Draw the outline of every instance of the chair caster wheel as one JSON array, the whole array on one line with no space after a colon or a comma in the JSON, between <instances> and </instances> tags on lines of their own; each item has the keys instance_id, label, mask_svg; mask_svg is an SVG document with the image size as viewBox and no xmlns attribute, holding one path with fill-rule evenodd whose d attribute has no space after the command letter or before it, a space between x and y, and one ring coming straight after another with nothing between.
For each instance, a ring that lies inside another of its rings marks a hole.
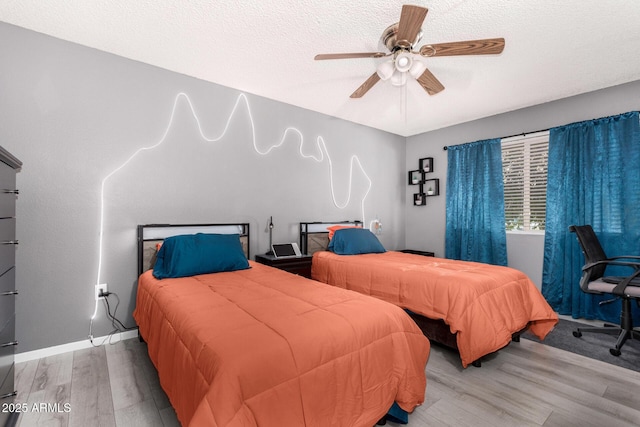
<instances>
[{"instance_id":1,"label":"chair caster wheel","mask_svg":"<svg viewBox=\"0 0 640 427\"><path fill-rule=\"evenodd\" d=\"M621 351L613 348L609 350L611 355L615 356L617 357L621 355Z\"/></svg>"},{"instance_id":2,"label":"chair caster wheel","mask_svg":"<svg viewBox=\"0 0 640 427\"><path fill-rule=\"evenodd\" d=\"M582 335L583 334L579 331L573 331L573 336L577 338L580 338Z\"/></svg>"}]
</instances>

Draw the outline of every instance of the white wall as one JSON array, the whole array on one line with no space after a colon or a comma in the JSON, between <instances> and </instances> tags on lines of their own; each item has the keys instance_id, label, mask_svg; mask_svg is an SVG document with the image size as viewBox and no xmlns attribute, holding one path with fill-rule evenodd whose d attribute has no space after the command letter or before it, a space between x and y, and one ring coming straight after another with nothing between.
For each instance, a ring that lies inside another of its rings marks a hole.
<instances>
[{"instance_id":1,"label":"white wall","mask_svg":"<svg viewBox=\"0 0 640 427\"><path fill-rule=\"evenodd\" d=\"M542 278L542 271L544 255L544 234L541 233L537 234L521 232L507 232L507 249L508 265L525 273L529 277L539 290L541 290Z\"/></svg>"}]
</instances>

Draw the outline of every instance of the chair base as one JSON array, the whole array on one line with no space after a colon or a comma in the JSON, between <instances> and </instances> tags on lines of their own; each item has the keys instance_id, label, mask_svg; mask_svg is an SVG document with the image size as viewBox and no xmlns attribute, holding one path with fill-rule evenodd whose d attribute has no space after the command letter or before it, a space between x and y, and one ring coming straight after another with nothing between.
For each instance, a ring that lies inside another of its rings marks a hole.
<instances>
[{"instance_id":1,"label":"chair base","mask_svg":"<svg viewBox=\"0 0 640 427\"><path fill-rule=\"evenodd\" d=\"M633 330L628 331L614 325L605 325L604 327L582 328L577 328L573 333L574 337L578 338L582 336L582 332L588 332L605 333L619 336L614 348L610 348L610 353L614 356L621 356L621 348L628 339L633 339L640 340L640 332Z\"/></svg>"},{"instance_id":2,"label":"chair base","mask_svg":"<svg viewBox=\"0 0 640 427\"><path fill-rule=\"evenodd\" d=\"M578 338L581 337L583 332L603 333L613 335L618 335L618 338L614 348L610 348L610 353L614 356L620 356L622 347L627 340L632 339L640 340L640 331L634 331L631 314L631 303L629 299L623 299L622 304L621 321L621 325L606 324L602 327L591 327L577 328L573 332L573 336Z\"/></svg>"}]
</instances>

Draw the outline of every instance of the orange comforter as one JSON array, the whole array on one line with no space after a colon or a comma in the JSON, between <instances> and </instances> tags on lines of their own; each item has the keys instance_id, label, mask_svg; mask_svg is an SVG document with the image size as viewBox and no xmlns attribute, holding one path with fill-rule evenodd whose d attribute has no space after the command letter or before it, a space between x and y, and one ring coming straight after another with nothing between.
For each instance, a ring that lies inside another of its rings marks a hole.
<instances>
[{"instance_id":1,"label":"orange comforter","mask_svg":"<svg viewBox=\"0 0 640 427\"><path fill-rule=\"evenodd\" d=\"M134 317L148 346L149 355L158 371L161 384L168 396L183 426L371 426L384 415L394 401L409 412L423 402L426 384L425 367L429 352L429 342L402 309L370 297L332 287L259 264L251 262L251 269L174 279L155 280L150 270L140 276Z\"/></svg>"},{"instance_id":2,"label":"orange comforter","mask_svg":"<svg viewBox=\"0 0 640 427\"><path fill-rule=\"evenodd\" d=\"M376 297L432 319L443 319L450 328L451 333L456 333L457 345L464 368L481 357L503 347L509 343L514 333L522 329L530 322L530 331L542 339L550 332L559 319L536 287L524 273L511 268L472 262L444 259L391 251L379 254L349 255L337 255L331 252L315 252L312 264L312 278L325 283Z\"/></svg>"}]
</instances>

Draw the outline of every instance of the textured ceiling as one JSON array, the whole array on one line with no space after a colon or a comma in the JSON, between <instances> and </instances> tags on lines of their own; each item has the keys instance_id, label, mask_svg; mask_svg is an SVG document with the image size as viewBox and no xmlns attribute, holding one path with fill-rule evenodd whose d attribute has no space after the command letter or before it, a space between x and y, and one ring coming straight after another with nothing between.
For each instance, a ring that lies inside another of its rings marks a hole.
<instances>
[{"instance_id":1,"label":"textured ceiling","mask_svg":"<svg viewBox=\"0 0 640 427\"><path fill-rule=\"evenodd\" d=\"M32 30L226 86L401 135L408 136L484 117L640 79L640 0L484 0L427 0L410 3L429 8L423 27L424 36L417 45L484 38L504 37L506 41L504 52L498 55L427 58L424 62L445 87L444 91L430 97L412 78L402 89L381 81L360 99L352 99L348 96L369 77L384 58L349 59L314 62L314 54L322 53L381 51L380 36L386 27L398 21L403 2L392 0L263 0L228 2L205 0L59 0L52 2L37 0L1 0L0 20Z\"/></svg>"}]
</instances>

